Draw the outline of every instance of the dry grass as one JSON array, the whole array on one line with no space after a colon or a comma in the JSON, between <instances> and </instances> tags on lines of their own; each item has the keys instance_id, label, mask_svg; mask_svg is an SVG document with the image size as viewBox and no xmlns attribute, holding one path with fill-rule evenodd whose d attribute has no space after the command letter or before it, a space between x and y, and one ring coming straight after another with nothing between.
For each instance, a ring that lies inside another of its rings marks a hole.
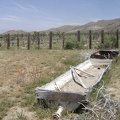
<instances>
[{"instance_id":1,"label":"dry grass","mask_svg":"<svg viewBox=\"0 0 120 120\"><path fill-rule=\"evenodd\" d=\"M50 120L53 112L52 110L55 110L55 108L45 109L40 109L36 103L35 94L35 89L37 86L41 86L52 80L56 77L63 73L68 69L70 65L76 65L82 61L84 60L84 55L88 55L92 52L91 51L67 50L32 50L34 51L20 50L16 51L12 50L2 50L4 51L0 51L0 119L7 120L36 120L41 119L46 120ZM119 80L119 74L118 74L119 68L117 68L118 64L114 69L118 70L114 75L116 76L114 82L114 86L115 92L118 88L118 92L120 90L118 86L117 87ZM28 116L26 115L29 114Z\"/></svg>"},{"instance_id":2,"label":"dry grass","mask_svg":"<svg viewBox=\"0 0 120 120\"><path fill-rule=\"evenodd\" d=\"M111 69L108 73L108 77L109 83L107 86L107 92L111 94L114 99L120 102L120 57L119 55L117 62L113 62L113 66L112 64Z\"/></svg>"},{"instance_id":3,"label":"dry grass","mask_svg":"<svg viewBox=\"0 0 120 120\"><path fill-rule=\"evenodd\" d=\"M80 51L76 50L72 51L56 50L43 50L29 51L25 50L23 51L19 50L21 51L8 50L10 51L4 50L6 51L0 51L0 98L0 119L4 119L4 116L9 116L9 111L16 106L19 107L23 106L26 107L33 102L33 105L35 100L34 89L38 86L44 84L65 71L69 68L70 64L74 64L79 62L80 60L80 56L79 58ZM66 62L69 58L69 62L67 65ZM27 103L23 102L27 100Z\"/></svg>"}]
</instances>

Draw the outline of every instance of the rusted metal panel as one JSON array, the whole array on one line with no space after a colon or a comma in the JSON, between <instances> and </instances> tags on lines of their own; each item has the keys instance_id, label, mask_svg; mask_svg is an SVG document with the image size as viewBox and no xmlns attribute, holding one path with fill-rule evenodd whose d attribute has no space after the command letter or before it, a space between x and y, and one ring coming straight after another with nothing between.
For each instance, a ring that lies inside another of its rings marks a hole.
<instances>
[{"instance_id":1,"label":"rusted metal panel","mask_svg":"<svg viewBox=\"0 0 120 120\"><path fill-rule=\"evenodd\" d=\"M36 92L37 98L38 99L52 100L56 101L60 101L69 102L67 101L72 102L80 102L84 100L85 100L85 95L84 95L81 93L73 93L69 92L57 91L52 91L44 90L40 90Z\"/></svg>"}]
</instances>

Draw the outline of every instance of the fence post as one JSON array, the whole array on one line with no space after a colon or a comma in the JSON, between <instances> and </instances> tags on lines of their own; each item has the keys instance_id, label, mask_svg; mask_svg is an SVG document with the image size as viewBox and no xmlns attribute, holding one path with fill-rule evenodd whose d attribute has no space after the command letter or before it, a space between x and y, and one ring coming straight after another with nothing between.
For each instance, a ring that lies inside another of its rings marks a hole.
<instances>
[{"instance_id":1,"label":"fence post","mask_svg":"<svg viewBox=\"0 0 120 120\"><path fill-rule=\"evenodd\" d=\"M104 30L101 30L101 43L104 44Z\"/></svg>"},{"instance_id":2,"label":"fence post","mask_svg":"<svg viewBox=\"0 0 120 120\"><path fill-rule=\"evenodd\" d=\"M19 48L19 34L17 34L17 48Z\"/></svg>"},{"instance_id":3,"label":"fence post","mask_svg":"<svg viewBox=\"0 0 120 120\"><path fill-rule=\"evenodd\" d=\"M27 49L30 50L30 33L28 33L28 44Z\"/></svg>"},{"instance_id":4,"label":"fence post","mask_svg":"<svg viewBox=\"0 0 120 120\"><path fill-rule=\"evenodd\" d=\"M119 30L117 28L116 35L116 41L115 48L118 48L119 46Z\"/></svg>"},{"instance_id":5,"label":"fence post","mask_svg":"<svg viewBox=\"0 0 120 120\"><path fill-rule=\"evenodd\" d=\"M8 34L7 37L7 49L10 49L10 34Z\"/></svg>"},{"instance_id":6,"label":"fence post","mask_svg":"<svg viewBox=\"0 0 120 120\"><path fill-rule=\"evenodd\" d=\"M89 30L89 49L93 48L92 47L91 45L93 44L91 44L92 42L91 30Z\"/></svg>"},{"instance_id":7,"label":"fence post","mask_svg":"<svg viewBox=\"0 0 120 120\"><path fill-rule=\"evenodd\" d=\"M77 36L77 41L81 42L80 41L80 31L78 29Z\"/></svg>"},{"instance_id":8,"label":"fence post","mask_svg":"<svg viewBox=\"0 0 120 120\"><path fill-rule=\"evenodd\" d=\"M50 32L49 35L49 49L52 49L52 32Z\"/></svg>"},{"instance_id":9,"label":"fence post","mask_svg":"<svg viewBox=\"0 0 120 120\"><path fill-rule=\"evenodd\" d=\"M62 35L63 41L63 48L64 50L65 38L65 33L63 31Z\"/></svg>"},{"instance_id":10,"label":"fence post","mask_svg":"<svg viewBox=\"0 0 120 120\"><path fill-rule=\"evenodd\" d=\"M40 35L38 31L38 49L40 49Z\"/></svg>"}]
</instances>

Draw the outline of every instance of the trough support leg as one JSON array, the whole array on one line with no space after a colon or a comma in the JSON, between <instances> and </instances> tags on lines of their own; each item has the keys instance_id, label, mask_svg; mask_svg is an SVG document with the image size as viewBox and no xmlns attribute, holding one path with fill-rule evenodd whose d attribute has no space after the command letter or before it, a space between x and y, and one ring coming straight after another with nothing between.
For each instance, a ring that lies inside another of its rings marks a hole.
<instances>
[{"instance_id":1,"label":"trough support leg","mask_svg":"<svg viewBox=\"0 0 120 120\"><path fill-rule=\"evenodd\" d=\"M65 108L61 106L60 105L57 111L57 112L54 113L53 116L54 119L59 119L61 116L62 112L64 109Z\"/></svg>"}]
</instances>

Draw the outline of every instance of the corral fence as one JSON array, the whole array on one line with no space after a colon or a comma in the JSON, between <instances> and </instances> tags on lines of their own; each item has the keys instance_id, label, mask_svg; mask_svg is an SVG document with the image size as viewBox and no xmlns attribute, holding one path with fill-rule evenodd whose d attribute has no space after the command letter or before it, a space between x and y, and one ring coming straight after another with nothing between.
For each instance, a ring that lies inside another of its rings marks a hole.
<instances>
[{"instance_id":1,"label":"corral fence","mask_svg":"<svg viewBox=\"0 0 120 120\"><path fill-rule=\"evenodd\" d=\"M94 49L105 48L119 48L119 30L118 30L111 32L104 32L104 30L98 31L93 31L89 30L88 32L84 32L84 33L80 31L75 32L71 33L59 32L59 31L55 33L53 32L45 33L41 33L37 32L25 34L16 34L12 35L8 34L1 34L0 37L0 49L29 49L27 50L34 49L89 49L96 48Z\"/></svg>"}]
</instances>

